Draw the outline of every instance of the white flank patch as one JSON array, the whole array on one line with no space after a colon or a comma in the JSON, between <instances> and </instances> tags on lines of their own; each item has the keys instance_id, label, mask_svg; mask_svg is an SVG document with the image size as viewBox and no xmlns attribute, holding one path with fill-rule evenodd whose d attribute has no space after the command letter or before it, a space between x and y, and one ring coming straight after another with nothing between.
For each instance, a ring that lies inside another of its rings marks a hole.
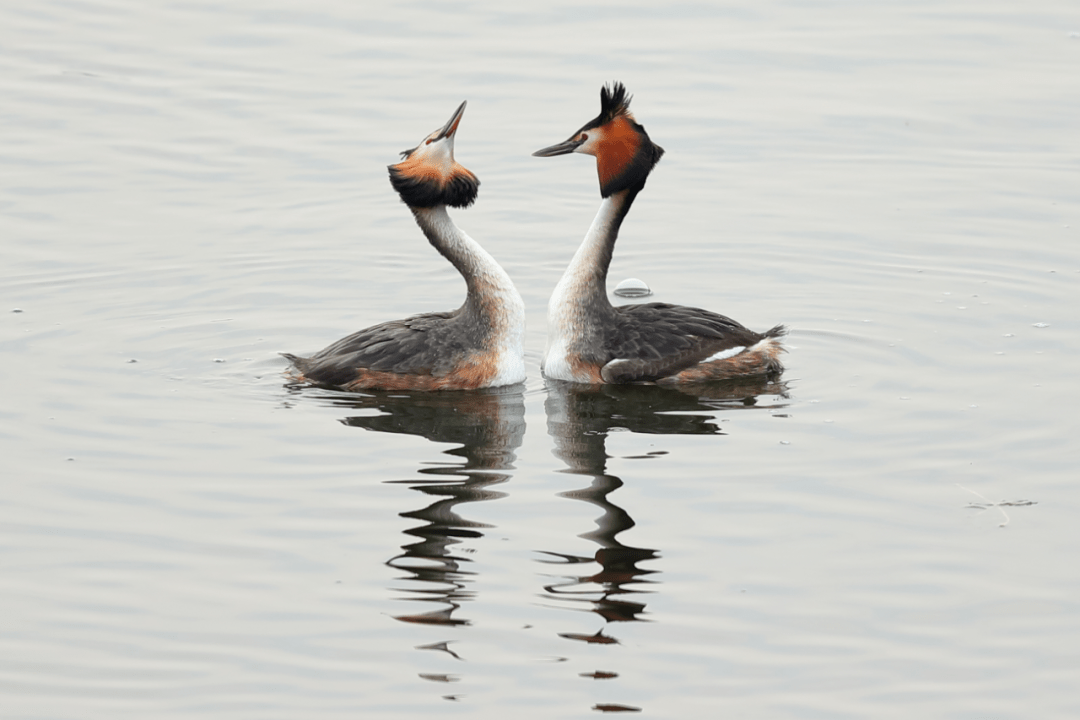
<instances>
[{"instance_id":1,"label":"white flank patch","mask_svg":"<svg viewBox=\"0 0 1080 720\"><path fill-rule=\"evenodd\" d=\"M556 338L548 349L541 366L542 374L546 377L559 380L572 381L577 380L573 376L567 353L567 342L562 338Z\"/></svg>"},{"instance_id":2,"label":"white flank patch","mask_svg":"<svg viewBox=\"0 0 1080 720\"><path fill-rule=\"evenodd\" d=\"M527 377L524 359L521 354L516 352L500 352L497 375L490 381L489 387L498 387L523 383Z\"/></svg>"},{"instance_id":3,"label":"white flank patch","mask_svg":"<svg viewBox=\"0 0 1080 720\"><path fill-rule=\"evenodd\" d=\"M704 363L726 359L734 356L746 350L746 346L738 346L721 351L716 353L702 361Z\"/></svg>"},{"instance_id":4,"label":"white flank patch","mask_svg":"<svg viewBox=\"0 0 1080 720\"><path fill-rule=\"evenodd\" d=\"M499 339L497 354L497 373L488 384L489 387L498 387L525 382L527 375L525 366L523 345L524 325L523 320Z\"/></svg>"},{"instance_id":5,"label":"white flank patch","mask_svg":"<svg viewBox=\"0 0 1080 720\"><path fill-rule=\"evenodd\" d=\"M525 315L524 304L519 294L501 268L497 266L498 274L489 272L489 276L497 276L508 287L495 293L497 305L500 309L498 326L492 329L497 333L497 373L488 384L489 387L497 387L525 382L527 376L524 355Z\"/></svg>"}]
</instances>

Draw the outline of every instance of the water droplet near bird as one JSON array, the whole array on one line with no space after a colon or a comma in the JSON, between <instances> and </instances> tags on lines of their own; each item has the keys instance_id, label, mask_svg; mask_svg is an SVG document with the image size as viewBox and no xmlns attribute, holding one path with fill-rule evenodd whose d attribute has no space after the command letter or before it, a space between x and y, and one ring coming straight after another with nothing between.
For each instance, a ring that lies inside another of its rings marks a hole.
<instances>
[{"instance_id":1,"label":"water droplet near bird","mask_svg":"<svg viewBox=\"0 0 1080 720\"><path fill-rule=\"evenodd\" d=\"M637 278L627 278L619 283L615 289L614 294L619 297L632 298L645 297L653 294L652 291L645 282Z\"/></svg>"}]
</instances>

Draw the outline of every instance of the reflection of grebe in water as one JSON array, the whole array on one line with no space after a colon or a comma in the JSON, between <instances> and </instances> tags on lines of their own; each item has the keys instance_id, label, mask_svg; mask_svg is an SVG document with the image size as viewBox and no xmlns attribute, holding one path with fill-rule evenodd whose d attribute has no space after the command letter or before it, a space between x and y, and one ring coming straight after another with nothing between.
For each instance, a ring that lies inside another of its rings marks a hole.
<instances>
[{"instance_id":1,"label":"reflection of grebe in water","mask_svg":"<svg viewBox=\"0 0 1080 720\"><path fill-rule=\"evenodd\" d=\"M646 604L631 598L646 593L657 582L647 576L660 571L639 567L642 562L658 559L658 550L630 547L616 537L636 524L627 511L608 500L610 494L624 485L621 479L607 472L606 434L615 429L649 435L723 435L712 414L721 407L733 408L757 405L757 396L776 395L783 399L784 386L761 376L755 381L716 383L708 387L709 397L696 397L680 388L647 385L613 385L589 386L565 383L550 384L545 404L549 432L555 444L554 453L569 466L565 472L589 476L592 480L588 487L561 493L563 497L588 502L603 510L594 530L579 535L598 544L594 557L579 556L558 552L545 552L554 562L570 567L596 562L600 570L586 575L564 575L561 581L545 585L546 599L591 604L590 610L611 623L643 620ZM564 638L596 644L611 644L619 641L601 630L594 634L563 633Z\"/></svg>"},{"instance_id":2,"label":"reflection of grebe in water","mask_svg":"<svg viewBox=\"0 0 1080 720\"><path fill-rule=\"evenodd\" d=\"M404 160L389 167L391 182L431 243L465 278L467 289L466 301L458 310L423 314L374 326L348 336L308 358L284 355L293 363L297 380L354 391L369 389L406 390L457 390L504 386L525 381L524 350L524 304L505 270L476 242L457 227L447 213L447 206L466 208L475 201L479 183L475 175L454 160L454 138L466 105L462 103L446 125L430 134L414 149L403 152Z\"/></svg>"},{"instance_id":3,"label":"reflection of grebe in water","mask_svg":"<svg viewBox=\"0 0 1080 720\"><path fill-rule=\"evenodd\" d=\"M659 384L695 383L754 375L775 375L783 369L780 363L782 325L758 334L726 316L696 308L656 302L612 307L606 292L606 277L620 226L664 150L654 143L629 112L630 98L621 82L601 89L601 113L565 141L533 153L540 158L579 152L595 156L603 201L590 229L552 295L548 312L548 345L541 369L546 377L582 383L610 383L655 382Z\"/></svg>"},{"instance_id":4,"label":"reflection of grebe in water","mask_svg":"<svg viewBox=\"0 0 1080 720\"><path fill-rule=\"evenodd\" d=\"M381 392L352 396L336 396L334 404L345 408L381 411L379 415L360 415L343 418L343 424L372 431L416 435L438 443L453 443L456 447L445 451L448 460L419 467L419 477L385 482L406 485L434 501L421 508L398 513L402 517L417 520L420 524L403 531L414 540L400 547L402 552L389 559L386 564L402 572L397 581L408 584L397 589L407 593L402 599L437 607L433 610L394 615L401 622L435 625L469 625L469 620L454 616L462 602L472 598L472 572L466 568L472 560L454 546L481 537L489 525L464 518L458 511L469 503L501 498L505 495L492 487L507 481L525 432L523 393L508 388L465 392L417 393L409 397Z\"/></svg>"}]
</instances>

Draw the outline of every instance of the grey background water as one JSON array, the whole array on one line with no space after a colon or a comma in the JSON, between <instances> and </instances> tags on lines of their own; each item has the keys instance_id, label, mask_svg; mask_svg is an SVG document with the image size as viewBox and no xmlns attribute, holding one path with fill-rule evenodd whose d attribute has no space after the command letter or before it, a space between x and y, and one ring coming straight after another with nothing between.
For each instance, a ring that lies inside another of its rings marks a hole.
<instances>
[{"instance_id":1,"label":"grey background water","mask_svg":"<svg viewBox=\"0 0 1080 720\"><path fill-rule=\"evenodd\" d=\"M4 718L579 717L623 709L661 718L1063 718L1079 716L1080 621L1077 332L1080 303L1080 16L1069 2L742 3L501 4L52 1L0 7L0 356L3 360L0 615L0 702ZM618 78L630 87L637 117L667 152L627 220L610 277L642 277L662 300L710 307L760 329L782 321L792 328L785 383L699 397L650 389L588 394L545 385L539 374L546 300L599 203L590 159L528 157L596 115L599 84ZM385 166L442 122L463 98L468 100L457 157L483 181L478 204L454 217L507 267L529 306L527 388L467 396L354 398L286 387L278 351L310 352L362 326L459 304L464 284L426 242L388 185Z\"/></svg>"}]
</instances>

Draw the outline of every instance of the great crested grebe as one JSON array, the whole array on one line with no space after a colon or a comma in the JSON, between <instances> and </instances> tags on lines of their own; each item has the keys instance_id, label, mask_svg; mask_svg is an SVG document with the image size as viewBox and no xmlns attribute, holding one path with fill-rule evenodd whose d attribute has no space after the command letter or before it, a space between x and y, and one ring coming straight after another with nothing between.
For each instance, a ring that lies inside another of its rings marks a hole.
<instances>
[{"instance_id":1,"label":"great crested grebe","mask_svg":"<svg viewBox=\"0 0 1080 720\"><path fill-rule=\"evenodd\" d=\"M426 137L418 146L402 153L402 161L389 167L390 181L430 242L463 275L468 290L464 304L455 311L422 314L376 325L344 338L308 358L284 354L293 363L297 380L354 391L370 389L399 390L463 390L510 385L525 381L524 349L524 302L504 269L475 241L458 228L447 214L447 206L466 208L474 202L480 184L476 176L453 159L454 138L465 109L464 101L446 124Z\"/></svg>"},{"instance_id":2,"label":"great crested grebe","mask_svg":"<svg viewBox=\"0 0 1080 720\"><path fill-rule=\"evenodd\" d=\"M541 372L548 378L585 383L654 382L660 384L692 383L782 372L778 357L784 350L779 339L786 331L781 324L763 333L753 332L734 320L706 310L663 303L648 303L613 307L607 298L606 278L619 228L646 179L664 152L650 138L629 112L630 98L621 82L601 88L601 114L573 134L567 141L534 152L535 157L548 157L576 152L595 155L602 199L600 209L576 254L553 292L548 309L548 343Z\"/></svg>"}]
</instances>

